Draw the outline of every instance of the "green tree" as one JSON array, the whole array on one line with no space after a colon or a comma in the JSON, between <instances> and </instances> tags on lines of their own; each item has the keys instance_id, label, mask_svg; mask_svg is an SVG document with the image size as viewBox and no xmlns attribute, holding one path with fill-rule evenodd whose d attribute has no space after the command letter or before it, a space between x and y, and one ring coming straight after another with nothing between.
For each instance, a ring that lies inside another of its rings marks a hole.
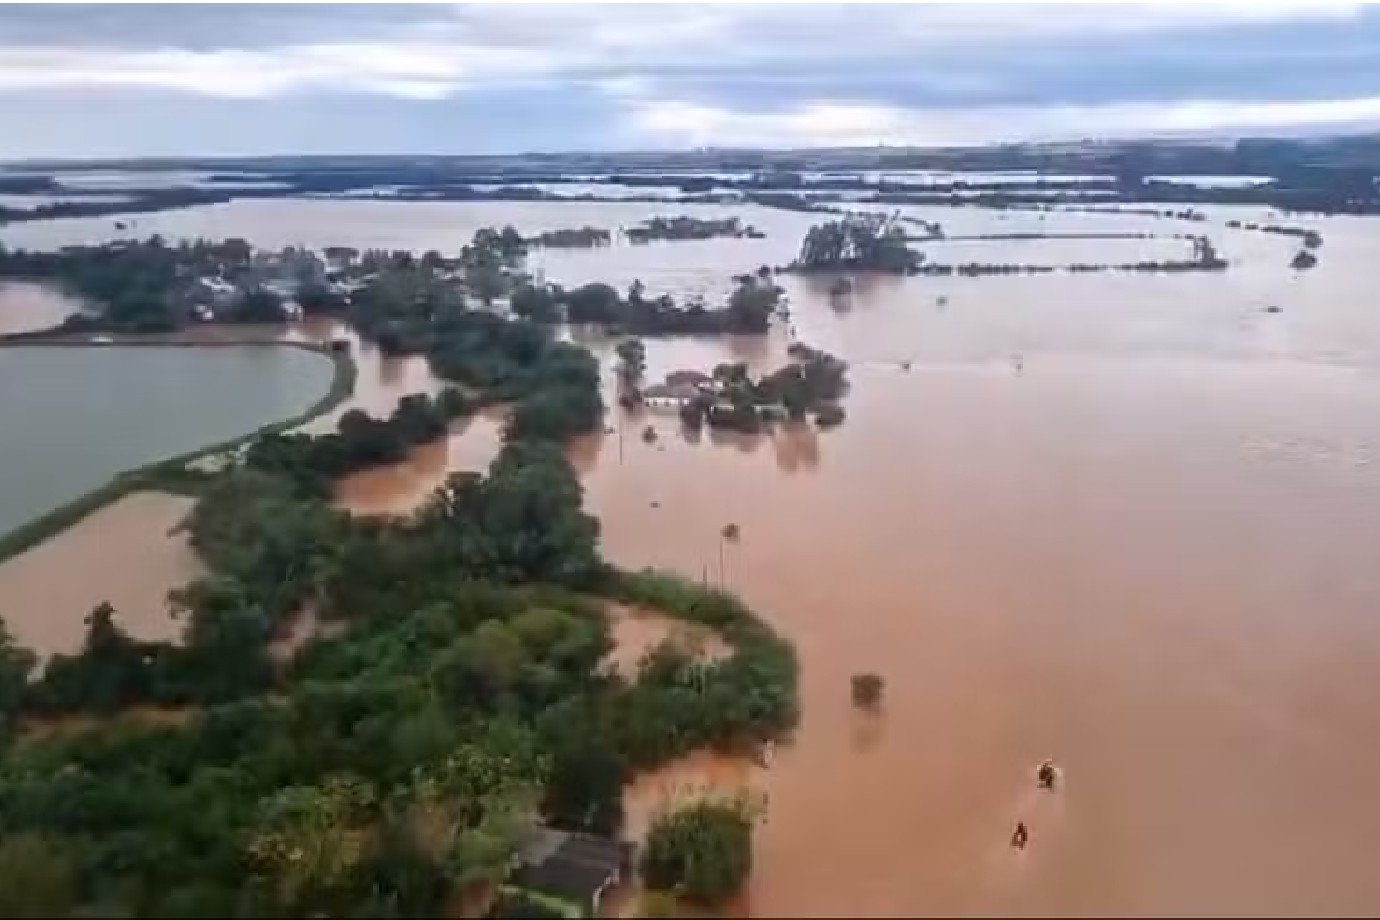
<instances>
[{"instance_id":1,"label":"green tree","mask_svg":"<svg viewBox=\"0 0 1380 920\"><path fill-rule=\"evenodd\" d=\"M68 914L76 904L79 895L73 842L36 832L21 832L0 838L0 917L50 917Z\"/></svg>"},{"instance_id":2,"label":"green tree","mask_svg":"<svg viewBox=\"0 0 1380 920\"><path fill-rule=\"evenodd\" d=\"M408 819L422 847L443 862L458 885L500 881L510 869L524 830L535 816L539 790L549 771L548 760L536 750L534 736L526 729L504 720L495 720L475 743L463 745L438 765L417 771L406 794Z\"/></svg>"},{"instance_id":3,"label":"green tree","mask_svg":"<svg viewBox=\"0 0 1380 920\"><path fill-rule=\"evenodd\" d=\"M436 397L435 402L437 409L446 420L454 419L472 414L475 409L474 401L456 386L445 387Z\"/></svg>"},{"instance_id":4,"label":"green tree","mask_svg":"<svg viewBox=\"0 0 1380 920\"><path fill-rule=\"evenodd\" d=\"M515 289L511 296L510 303L514 315L539 323L557 323L561 318L559 306L555 292L548 286L538 286L531 284L522 284Z\"/></svg>"},{"instance_id":5,"label":"green tree","mask_svg":"<svg viewBox=\"0 0 1380 920\"><path fill-rule=\"evenodd\" d=\"M542 812L554 825L568 829L610 835L616 833L623 821L622 791L630 772L626 759L620 751L619 740L597 716L586 708L561 707L552 716L546 739L551 752L552 772L542 803Z\"/></svg>"},{"instance_id":6,"label":"green tree","mask_svg":"<svg viewBox=\"0 0 1380 920\"><path fill-rule=\"evenodd\" d=\"M881 214L854 214L841 219L812 227L805 235L797 262L798 267L807 270L862 269L902 273L919 263L919 256L908 248L905 229L895 217Z\"/></svg>"},{"instance_id":7,"label":"green tree","mask_svg":"<svg viewBox=\"0 0 1380 920\"><path fill-rule=\"evenodd\" d=\"M284 318L282 297L263 288L255 288L244 295L231 317L239 321L247 323L266 323L281 322Z\"/></svg>"},{"instance_id":8,"label":"green tree","mask_svg":"<svg viewBox=\"0 0 1380 920\"><path fill-rule=\"evenodd\" d=\"M771 315L778 305L784 292L770 281L754 275L744 275L739 277L738 285L729 297L728 312L735 330L746 332L766 332Z\"/></svg>"},{"instance_id":9,"label":"green tree","mask_svg":"<svg viewBox=\"0 0 1380 920\"><path fill-rule=\"evenodd\" d=\"M671 891L692 902L710 907L720 905L739 891L751 871L753 816L743 803L720 803L705 801L657 817L649 830L641 862L641 872L649 889Z\"/></svg>"},{"instance_id":10,"label":"green tree","mask_svg":"<svg viewBox=\"0 0 1380 920\"><path fill-rule=\"evenodd\" d=\"M342 415L337 424L337 430L343 452L351 459L351 466L364 466L400 460L406 456L406 443L399 428L371 417L361 409L351 409Z\"/></svg>"},{"instance_id":11,"label":"green tree","mask_svg":"<svg viewBox=\"0 0 1380 920\"><path fill-rule=\"evenodd\" d=\"M102 602L84 618L88 628L82 648L76 656L55 655L50 661L41 680L34 686L31 698L38 708L59 712L83 710L111 713L126 705L150 699L157 653L166 651L168 647L133 640L115 623L115 609L107 602Z\"/></svg>"},{"instance_id":12,"label":"green tree","mask_svg":"<svg viewBox=\"0 0 1380 920\"><path fill-rule=\"evenodd\" d=\"M646 369L646 346L640 339L632 338L621 342L615 347L615 352L620 361L618 372L621 378L628 384L635 384L642 378Z\"/></svg>"},{"instance_id":13,"label":"green tree","mask_svg":"<svg viewBox=\"0 0 1380 920\"><path fill-rule=\"evenodd\" d=\"M567 316L572 323L610 323L618 321L620 317L620 299L617 290L607 284L596 282L579 287L566 293Z\"/></svg>"},{"instance_id":14,"label":"green tree","mask_svg":"<svg viewBox=\"0 0 1380 920\"><path fill-rule=\"evenodd\" d=\"M223 577L199 580L172 595L174 606L187 621L182 649L169 662L171 687L164 687L178 697L206 702L223 702L264 690L272 680L272 667L265 651L271 634L269 617L253 599L247 587L236 579Z\"/></svg>"},{"instance_id":15,"label":"green tree","mask_svg":"<svg viewBox=\"0 0 1380 920\"><path fill-rule=\"evenodd\" d=\"M248 858L272 883L281 903L294 914L339 911L356 892L361 880L360 871L372 857L375 845L376 797L371 785L357 778L341 775L328 778L322 785L286 787L265 800L260 807L259 820L248 841Z\"/></svg>"},{"instance_id":16,"label":"green tree","mask_svg":"<svg viewBox=\"0 0 1380 920\"><path fill-rule=\"evenodd\" d=\"M0 618L0 750L13 734L32 672L37 660L33 652L17 644L2 618Z\"/></svg>"},{"instance_id":17,"label":"green tree","mask_svg":"<svg viewBox=\"0 0 1380 920\"><path fill-rule=\"evenodd\" d=\"M425 394L411 394L400 399L390 419L390 425L397 438L408 444L419 444L434 440L446 433L446 418L433 400Z\"/></svg>"}]
</instances>

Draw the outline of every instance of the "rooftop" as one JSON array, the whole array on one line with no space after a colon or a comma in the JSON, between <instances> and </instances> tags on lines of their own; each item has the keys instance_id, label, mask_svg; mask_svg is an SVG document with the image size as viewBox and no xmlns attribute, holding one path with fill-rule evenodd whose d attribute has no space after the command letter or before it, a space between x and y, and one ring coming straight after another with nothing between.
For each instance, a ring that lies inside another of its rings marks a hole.
<instances>
[{"instance_id":1,"label":"rooftop","mask_svg":"<svg viewBox=\"0 0 1380 920\"><path fill-rule=\"evenodd\" d=\"M654 384L644 388L642 394L645 399L664 399L687 400L693 399L701 393L695 385L683 383L681 384Z\"/></svg>"},{"instance_id":2,"label":"rooftop","mask_svg":"<svg viewBox=\"0 0 1380 920\"><path fill-rule=\"evenodd\" d=\"M597 904L599 896L605 889L618 882L631 854L631 844L592 835L573 833L542 827L534 828L520 855L521 865L511 880L518 886L584 904Z\"/></svg>"}]
</instances>

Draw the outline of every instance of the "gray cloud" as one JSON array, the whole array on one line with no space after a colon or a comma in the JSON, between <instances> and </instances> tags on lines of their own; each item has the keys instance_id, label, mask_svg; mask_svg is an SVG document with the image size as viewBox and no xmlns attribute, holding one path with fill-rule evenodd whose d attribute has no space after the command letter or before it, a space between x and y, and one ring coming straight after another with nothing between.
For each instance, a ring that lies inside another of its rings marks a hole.
<instances>
[{"instance_id":1,"label":"gray cloud","mask_svg":"<svg viewBox=\"0 0 1380 920\"><path fill-rule=\"evenodd\" d=\"M452 18L444 7L405 4L295 5L246 4L239 5L161 4L17 4L0 7L0 47L34 47L144 50L169 49L199 50L276 48L287 44L336 41L404 31L411 27Z\"/></svg>"},{"instance_id":2,"label":"gray cloud","mask_svg":"<svg viewBox=\"0 0 1380 920\"><path fill-rule=\"evenodd\" d=\"M200 114L200 142L209 146L250 137L268 151L295 140L297 125L313 124L312 144L359 144L346 118L322 124L313 111L357 112L357 121L384 124L401 150L435 141L449 148L507 143L544 149L634 144L932 141L1089 130L1157 130L1215 120L1226 127L1278 116L1308 124L1371 116L1370 100L1380 97L1380 13L1347 4L1156 5L706 5L530 6L308 5L0 6L0 121L25 128L0 142L18 148L75 146L84 126L61 123L91 110L138 113L151 152L198 142L178 134L189 110ZM463 111L466 130L426 123L438 111ZM583 123L565 117L577 98Z\"/></svg>"}]
</instances>

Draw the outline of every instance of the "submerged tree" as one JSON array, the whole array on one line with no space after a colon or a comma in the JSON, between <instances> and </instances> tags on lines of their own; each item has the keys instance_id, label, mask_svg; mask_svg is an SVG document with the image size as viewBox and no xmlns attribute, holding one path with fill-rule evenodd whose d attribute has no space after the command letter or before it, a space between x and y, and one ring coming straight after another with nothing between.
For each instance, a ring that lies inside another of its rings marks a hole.
<instances>
[{"instance_id":1,"label":"submerged tree","mask_svg":"<svg viewBox=\"0 0 1380 920\"><path fill-rule=\"evenodd\" d=\"M851 214L841 219L814 226L806 233L796 266L805 270L856 269L903 273L918 264L920 256L908 248L905 228L897 218L881 214Z\"/></svg>"},{"instance_id":2,"label":"submerged tree","mask_svg":"<svg viewBox=\"0 0 1380 920\"><path fill-rule=\"evenodd\" d=\"M755 814L746 803L704 801L658 817L648 833L640 868L647 887L653 890L670 891L695 904L712 907L721 904L738 892L752 869L752 833Z\"/></svg>"},{"instance_id":3,"label":"submerged tree","mask_svg":"<svg viewBox=\"0 0 1380 920\"><path fill-rule=\"evenodd\" d=\"M873 673L855 674L851 679L851 693L854 704L861 708L874 708L880 703L885 685L884 679Z\"/></svg>"},{"instance_id":4,"label":"submerged tree","mask_svg":"<svg viewBox=\"0 0 1380 920\"><path fill-rule=\"evenodd\" d=\"M640 339L632 338L619 343L616 347L615 352L620 361L617 371L623 382L630 385L639 382L646 370L646 349L644 344Z\"/></svg>"},{"instance_id":5,"label":"submerged tree","mask_svg":"<svg viewBox=\"0 0 1380 920\"><path fill-rule=\"evenodd\" d=\"M1300 249L1291 261L1291 267L1297 270L1309 269L1315 266L1318 261L1317 256L1312 252L1307 249Z\"/></svg>"}]
</instances>

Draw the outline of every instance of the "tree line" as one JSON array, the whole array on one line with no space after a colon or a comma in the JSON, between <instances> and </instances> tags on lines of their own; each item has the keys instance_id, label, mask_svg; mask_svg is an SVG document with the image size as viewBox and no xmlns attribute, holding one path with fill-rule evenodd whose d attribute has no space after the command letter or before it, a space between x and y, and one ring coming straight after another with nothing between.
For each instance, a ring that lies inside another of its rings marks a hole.
<instances>
[{"instance_id":1,"label":"tree line","mask_svg":"<svg viewBox=\"0 0 1380 920\"><path fill-rule=\"evenodd\" d=\"M511 305L514 315L544 324L566 322L602 325L616 331L642 336L766 332L772 316L784 303L784 289L774 283L771 270L764 266L754 273L736 276L734 289L723 307L707 307L702 300L694 297L683 305L667 294L651 298L640 280L633 282L625 295L606 283L594 282L569 290L553 284L521 283L512 294Z\"/></svg>"}]
</instances>

